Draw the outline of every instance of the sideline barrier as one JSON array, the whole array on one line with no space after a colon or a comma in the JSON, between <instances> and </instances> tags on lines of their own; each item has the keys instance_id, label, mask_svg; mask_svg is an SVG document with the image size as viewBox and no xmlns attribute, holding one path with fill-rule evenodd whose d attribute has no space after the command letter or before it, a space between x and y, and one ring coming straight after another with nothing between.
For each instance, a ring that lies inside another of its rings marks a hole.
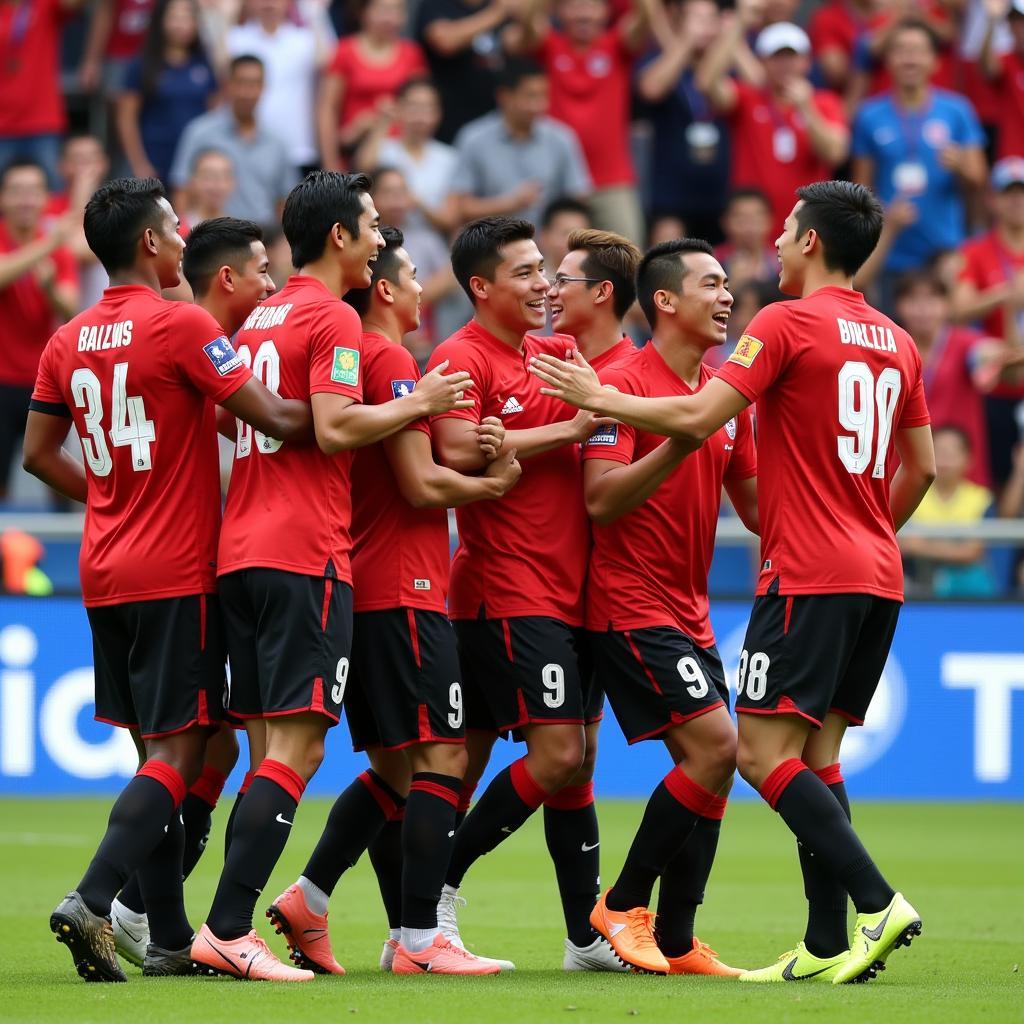
<instances>
[{"instance_id":1,"label":"sideline barrier","mask_svg":"<svg viewBox=\"0 0 1024 1024\"><path fill-rule=\"evenodd\" d=\"M889 664L865 727L849 733L842 767L855 796L880 799L1024 799L1024 605L1012 604L915 603L904 608ZM135 751L128 734L92 721L92 648L86 616L78 600L0 598L0 795L62 795L116 792L135 768ZM600 795L628 797L646 796L669 767L662 745L645 742L629 750L609 709L602 732L596 785ZM309 790L313 794L333 795L366 765L361 755L352 755L345 724L329 732L327 758ZM749 603L713 602L713 619L730 686L734 687ZM495 771L511 760L515 745L498 744L493 764ZM750 791L740 784L734 795L749 796Z\"/></svg>"}]
</instances>

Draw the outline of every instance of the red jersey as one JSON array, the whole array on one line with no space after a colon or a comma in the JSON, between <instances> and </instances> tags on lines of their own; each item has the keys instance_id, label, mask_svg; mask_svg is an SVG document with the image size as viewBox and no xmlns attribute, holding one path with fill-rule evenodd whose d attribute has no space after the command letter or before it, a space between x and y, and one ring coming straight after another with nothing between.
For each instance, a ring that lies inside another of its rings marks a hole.
<instances>
[{"instance_id":1,"label":"red jersey","mask_svg":"<svg viewBox=\"0 0 1024 1024\"><path fill-rule=\"evenodd\" d=\"M550 82L550 115L570 126L578 136L595 188L630 185L636 181L629 141L631 90L631 76L634 54L629 48L620 27L614 27L604 33L585 49L579 49L560 31L550 30L541 42L537 55L547 72Z\"/></svg>"},{"instance_id":2,"label":"red jersey","mask_svg":"<svg viewBox=\"0 0 1024 1024\"><path fill-rule=\"evenodd\" d=\"M617 343L609 349L590 360L591 367L597 372L601 372L633 356L638 350L629 337L624 337ZM559 353L564 356L564 352Z\"/></svg>"},{"instance_id":3,"label":"red jersey","mask_svg":"<svg viewBox=\"0 0 1024 1024\"><path fill-rule=\"evenodd\" d=\"M1001 72L997 85L1003 99L996 109L997 139L997 160L1009 156L1024 156L1024 60L1015 52L1010 52L1001 57Z\"/></svg>"},{"instance_id":4,"label":"red jersey","mask_svg":"<svg viewBox=\"0 0 1024 1024\"><path fill-rule=\"evenodd\" d=\"M842 52L852 63L857 44L861 36L869 30L869 19L845 0L832 0L818 7L812 15L808 24L808 34L812 43L812 52L819 58L829 52Z\"/></svg>"},{"instance_id":5,"label":"red jersey","mask_svg":"<svg viewBox=\"0 0 1024 1024\"><path fill-rule=\"evenodd\" d=\"M1018 273L1024 272L1024 251L1013 251L1003 243L996 231L991 231L980 237L966 242L962 250L962 263L959 278L968 281L979 291L985 291L1005 283ZM1006 335L1003 305L999 304L981 321L982 331L990 337L1003 340ZM999 384L991 391L994 396L1015 398L1024 396L1024 385ZM1018 331L1024 331L1024 316L1018 316Z\"/></svg>"},{"instance_id":6,"label":"red jersey","mask_svg":"<svg viewBox=\"0 0 1024 1024\"><path fill-rule=\"evenodd\" d=\"M781 594L865 593L896 600L903 600L902 563L889 506L890 483L896 464L892 437L898 430L928 425L920 357L910 335L867 303L859 292L827 286L801 300L774 303L756 315L718 376L758 406L759 506L762 566L756 593L762 596L777 577Z\"/></svg>"},{"instance_id":7,"label":"red jersey","mask_svg":"<svg viewBox=\"0 0 1024 1024\"><path fill-rule=\"evenodd\" d=\"M88 607L214 592L220 505L218 444L213 405L234 395L252 376L210 314L192 304L166 301L146 286L108 287L100 301L59 329L51 338L41 358L32 401L69 409L80 437L85 461L88 491L80 567L84 603Z\"/></svg>"},{"instance_id":8,"label":"red jersey","mask_svg":"<svg viewBox=\"0 0 1024 1024\"><path fill-rule=\"evenodd\" d=\"M248 567L261 567L351 582L350 553L351 496L350 489L351 451L325 455L315 443L280 442L239 422L235 456L225 508L225 520L220 542L219 575ZM312 394L331 393L361 401L361 324L355 311L314 278L297 273L279 291L252 312L235 338L239 356L271 390L287 398L309 401Z\"/></svg>"},{"instance_id":9,"label":"red jersey","mask_svg":"<svg viewBox=\"0 0 1024 1024\"><path fill-rule=\"evenodd\" d=\"M687 457L642 505L608 525L592 524L594 543L587 589L586 628L599 632L665 626L677 627L700 647L709 647L715 642L708 615L707 580L713 554L723 483L755 476L758 468L749 408L711 435L698 451ZM600 380L624 393L645 397L690 395L695 392L667 364L652 342L630 359L602 373ZM666 439L621 423L600 428L584 446L584 460L605 460L630 465L660 446ZM700 388L715 375L711 367L700 365Z\"/></svg>"},{"instance_id":10,"label":"red jersey","mask_svg":"<svg viewBox=\"0 0 1024 1024\"><path fill-rule=\"evenodd\" d=\"M473 503L456 509L460 542L452 563L449 615L453 619L476 619L482 610L487 618L547 615L571 626L582 626L583 592L588 560L590 537L582 489L582 470L579 444L567 444L524 460L520 482L499 501ZM465 394L476 401L472 408L447 412L441 416L478 422L489 415L499 417L507 430L528 429L574 418L576 410L557 399L540 394L541 381L528 372L529 359L540 351L563 357L575 341L562 334L544 338L526 334L522 351L511 348L474 320L436 348L429 359L431 368L447 358L450 362L446 372L470 371L475 387Z\"/></svg>"},{"instance_id":11,"label":"red jersey","mask_svg":"<svg viewBox=\"0 0 1024 1024\"><path fill-rule=\"evenodd\" d=\"M57 324L57 315L32 270L0 290L0 321L4 326L4 358L0 366L0 383L14 386L31 388L35 380L40 356ZM51 252L50 258L56 267L56 284L78 285L77 265L73 253L63 245ZM21 247L13 242L4 223L0 220L0 254L10 253ZM35 237L43 239L44 233L40 230Z\"/></svg>"},{"instance_id":12,"label":"red jersey","mask_svg":"<svg viewBox=\"0 0 1024 1024\"><path fill-rule=\"evenodd\" d=\"M122 59L131 58L137 55L140 49L144 35L154 9L156 0L115 0L113 22L106 48L107 56Z\"/></svg>"},{"instance_id":13,"label":"red jersey","mask_svg":"<svg viewBox=\"0 0 1024 1024\"><path fill-rule=\"evenodd\" d=\"M355 35L340 39L327 73L344 79L344 93L339 115L339 126L345 126L361 115L375 111L380 100L393 97L404 83L415 76L428 74L428 68L421 48L412 40L402 39L397 43L394 57L387 63L381 64L369 61L364 57Z\"/></svg>"},{"instance_id":14,"label":"red jersey","mask_svg":"<svg viewBox=\"0 0 1024 1024\"><path fill-rule=\"evenodd\" d=\"M60 88L60 45L61 25L65 16L59 0L20 0L14 3L0 1L0 97L0 138L63 132L66 128L66 112Z\"/></svg>"},{"instance_id":15,"label":"red jersey","mask_svg":"<svg viewBox=\"0 0 1024 1024\"><path fill-rule=\"evenodd\" d=\"M831 167L814 152L804 118L793 108L780 106L767 91L736 80L736 106L730 116L733 127L732 175L734 188L754 187L766 193L772 208L775 228L780 228L796 201L796 189L810 182L831 177ZM841 99L832 92L816 90L812 101L822 117L833 124L846 126L846 122Z\"/></svg>"},{"instance_id":16,"label":"red jersey","mask_svg":"<svg viewBox=\"0 0 1024 1024\"><path fill-rule=\"evenodd\" d=\"M415 608L445 613L448 586L450 554L446 509L412 507L401 494L384 448L383 441L357 450L352 471L353 516L352 520L354 607L356 612L403 608ZM363 333L363 397L367 404L381 404L410 394L420 376L416 361L408 350L375 332ZM406 429L431 433L427 420L411 423Z\"/></svg>"}]
</instances>

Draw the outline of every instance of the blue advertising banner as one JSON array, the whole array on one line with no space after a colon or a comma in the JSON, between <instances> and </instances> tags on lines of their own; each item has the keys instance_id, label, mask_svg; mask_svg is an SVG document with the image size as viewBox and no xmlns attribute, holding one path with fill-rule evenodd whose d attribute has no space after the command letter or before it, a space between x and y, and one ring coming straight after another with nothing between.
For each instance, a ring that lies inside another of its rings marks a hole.
<instances>
[{"instance_id":1,"label":"blue advertising banner","mask_svg":"<svg viewBox=\"0 0 1024 1024\"><path fill-rule=\"evenodd\" d=\"M857 797L884 799L1024 799L1024 608L1020 605L912 604L904 608L891 657L865 726L849 732L843 754L844 773ZM77 600L1 598L0 603L0 795L59 795L116 792L136 768L135 748L126 733L92 721L92 643L85 614ZM598 793L608 796L646 796L668 768L668 759L660 743L650 741L628 749L610 712L602 730L597 779ZM334 794L365 766L362 756L351 754L345 724L329 733L327 757L309 792ZM734 687L749 605L719 601L712 616L730 683ZM514 744L498 744L492 766L496 771L514 757ZM750 795L741 784L734 795Z\"/></svg>"}]
</instances>

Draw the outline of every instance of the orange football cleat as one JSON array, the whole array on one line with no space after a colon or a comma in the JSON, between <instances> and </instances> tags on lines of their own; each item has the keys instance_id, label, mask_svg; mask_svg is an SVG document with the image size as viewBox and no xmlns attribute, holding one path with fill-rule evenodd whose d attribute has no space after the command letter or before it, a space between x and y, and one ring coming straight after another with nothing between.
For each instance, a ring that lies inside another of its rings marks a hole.
<instances>
[{"instance_id":1,"label":"orange football cleat","mask_svg":"<svg viewBox=\"0 0 1024 1024\"><path fill-rule=\"evenodd\" d=\"M219 940L204 923L192 944L191 956L198 973L225 975L243 980L257 981L304 982L313 980L315 976L312 971L296 969L281 962L254 930L241 938L229 941Z\"/></svg>"},{"instance_id":2,"label":"orange football cleat","mask_svg":"<svg viewBox=\"0 0 1024 1024\"><path fill-rule=\"evenodd\" d=\"M327 914L319 915L309 909L303 891L297 884L292 884L265 912L278 934L282 934L291 952L290 958L299 967L320 974L345 975L345 969L334 959L329 936Z\"/></svg>"},{"instance_id":3,"label":"orange football cleat","mask_svg":"<svg viewBox=\"0 0 1024 1024\"><path fill-rule=\"evenodd\" d=\"M682 974L727 977L739 977L744 971L724 964L718 958L718 954L708 946L700 941L695 937L693 941L693 947L690 952L680 957L670 957L666 958L669 965L669 974Z\"/></svg>"},{"instance_id":4,"label":"orange football cleat","mask_svg":"<svg viewBox=\"0 0 1024 1024\"><path fill-rule=\"evenodd\" d=\"M607 891L596 904L590 916L590 922L594 929L607 940L618 957L625 963L639 970L663 975L670 973L670 965L656 944L653 934L654 914L644 907L633 908L623 912L610 910L607 906Z\"/></svg>"},{"instance_id":5,"label":"orange football cleat","mask_svg":"<svg viewBox=\"0 0 1024 1024\"><path fill-rule=\"evenodd\" d=\"M455 945L439 932L431 946L424 950L412 953L399 944L395 952L391 970L396 974L423 974L427 973L457 975L488 975L500 973L500 968L495 962L477 957L468 951Z\"/></svg>"}]
</instances>

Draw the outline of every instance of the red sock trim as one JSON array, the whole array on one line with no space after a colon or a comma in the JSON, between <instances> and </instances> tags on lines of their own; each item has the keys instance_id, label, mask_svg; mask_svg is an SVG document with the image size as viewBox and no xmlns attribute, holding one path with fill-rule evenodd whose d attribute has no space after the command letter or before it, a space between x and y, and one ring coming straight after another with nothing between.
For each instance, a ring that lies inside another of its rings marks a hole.
<instances>
[{"instance_id":1,"label":"red sock trim","mask_svg":"<svg viewBox=\"0 0 1024 1024\"><path fill-rule=\"evenodd\" d=\"M802 772L809 770L802 760L791 758L780 763L767 777L762 784L760 794L773 810L776 808L778 801L785 790L796 776Z\"/></svg>"},{"instance_id":2,"label":"red sock trim","mask_svg":"<svg viewBox=\"0 0 1024 1024\"><path fill-rule=\"evenodd\" d=\"M264 760L254 774L254 778L265 778L277 784L296 801L296 805L300 802L306 785L300 776L292 769L283 763L268 758Z\"/></svg>"},{"instance_id":3,"label":"red sock trim","mask_svg":"<svg viewBox=\"0 0 1024 1024\"><path fill-rule=\"evenodd\" d=\"M401 805L396 805L395 811L388 817L387 822L404 821L406 810L404 801Z\"/></svg>"},{"instance_id":4,"label":"red sock trim","mask_svg":"<svg viewBox=\"0 0 1024 1024\"><path fill-rule=\"evenodd\" d=\"M399 807L398 803L378 783L372 771L368 770L361 773L358 777L358 781L364 785L380 808L386 820L395 820Z\"/></svg>"},{"instance_id":5,"label":"red sock trim","mask_svg":"<svg viewBox=\"0 0 1024 1024\"><path fill-rule=\"evenodd\" d=\"M843 783L844 781L839 762L820 769L813 769L814 773L825 785L830 786Z\"/></svg>"},{"instance_id":6,"label":"red sock trim","mask_svg":"<svg viewBox=\"0 0 1024 1024\"><path fill-rule=\"evenodd\" d=\"M541 806L550 795L531 777L525 763L525 757L513 762L510 768L510 776L512 784L517 794L523 802L533 810Z\"/></svg>"},{"instance_id":7,"label":"red sock trim","mask_svg":"<svg viewBox=\"0 0 1024 1024\"><path fill-rule=\"evenodd\" d=\"M547 798L544 803L545 807L550 809L568 811L581 809L594 803L593 781L573 786L567 786Z\"/></svg>"},{"instance_id":8,"label":"red sock trim","mask_svg":"<svg viewBox=\"0 0 1024 1024\"><path fill-rule=\"evenodd\" d=\"M410 788L410 792L419 792L434 796L448 803L454 808L458 808L459 800L459 794L448 787L428 780L413 778Z\"/></svg>"},{"instance_id":9,"label":"red sock trim","mask_svg":"<svg viewBox=\"0 0 1024 1024\"><path fill-rule=\"evenodd\" d=\"M206 764L199 777L189 790L189 794L194 795L214 809L224 788L227 776L212 765Z\"/></svg>"},{"instance_id":10,"label":"red sock trim","mask_svg":"<svg viewBox=\"0 0 1024 1024\"><path fill-rule=\"evenodd\" d=\"M457 812L464 813L469 811L473 795L477 788L475 784L472 786L463 785L459 797L458 802L456 806Z\"/></svg>"},{"instance_id":11,"label":"red sock trim","mask_svg":"<svg viewBox=\"0 0 1024 1024\"><path fill-rule=\"evenodd\" d=\"M254 778L256 773L255 770L248 770L245 774L238 791L240 795L246 793Z\"/></svg>"},{"instance_id":12,"label":"red sock trim","mask_svg":"<svg viewBox=\"0 0 1024 1024\"><path fill-rule=\"evenodd\" d=\"M699 816L720 821L724 816L727 799L711 792L693 780L680 767L675 767L666 776L663 781L667 790L680 804Z\"/></svg>"},{"instance_id":13,"label":"red sock trim","mask_svg":"<svg viewBox=\"0 0 1024 1024\"><path fill-rule=\"evenodd\" d=\"M175 809L183 802L187 792L187 788L183 778L177 770L167 763L153 759L149 759L138 770L137 775L150 778L164 786L171 796Z\"/></svg>"}]
</instances>

